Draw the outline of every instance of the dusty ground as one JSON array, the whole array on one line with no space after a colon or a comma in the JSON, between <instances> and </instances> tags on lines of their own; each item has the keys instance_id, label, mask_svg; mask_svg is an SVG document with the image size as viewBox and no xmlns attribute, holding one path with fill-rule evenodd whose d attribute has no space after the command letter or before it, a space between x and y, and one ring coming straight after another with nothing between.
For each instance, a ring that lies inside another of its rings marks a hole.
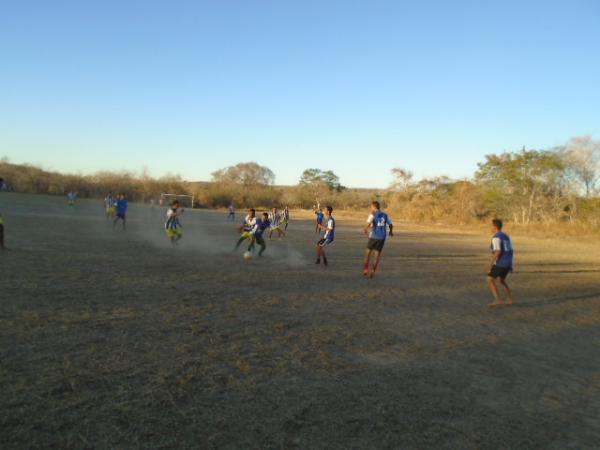
<instances>
[{"instance_id":1,"label":"dusty ground","mask_svg":"<svg viewBox=\"0 0 600 450\"><path fill-rule=\"evenodd\" d=\"M131 205L129 230L115 230L103 219L100 202L82 201L72 211L59 198L0 194L0 211L6 218L8 252L0 255L0 441L2 448L328 448L438 448L467 449L516 448L587 449L600 447L600 245L593 241L579 243L513 237L517 251L517 271L511 278L518 306L490 311L485 305L490 300L482 274L489 236L420 230L398 223L398 235L386 247L380 278L365 281L360 275L362 250L365 242L354 221L338 219L338 238L329 250L331 266L326 270L313 264L314 231L307 221L291 223L289 240L269 242L266 258L248 263L230 251L237 234L221 213L188 211L181 248L170 249L161 229L163 211Z\"/></svg>"}]
</instances>

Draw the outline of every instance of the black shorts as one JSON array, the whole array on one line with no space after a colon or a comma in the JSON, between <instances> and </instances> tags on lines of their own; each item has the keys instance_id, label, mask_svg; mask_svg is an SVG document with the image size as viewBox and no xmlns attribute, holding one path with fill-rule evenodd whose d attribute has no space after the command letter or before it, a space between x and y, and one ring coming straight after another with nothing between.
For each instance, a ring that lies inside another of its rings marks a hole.
<instances>
[{"instance_id":1,"label":"black shorts","mask_svg":"<svg viewBox=\"0 0 600 450\"><path fill-rule=\"evenodd\" d=\"M367 249L372 250L374 250L380 252L382 251L385 243L385 239L369 239L368 243L367 244Z\"/></svg>"},{"instance_id":2,"label":"black shorts","mask_svg":"<svg viewBox=\"0 0 600 450\"><path fill-rule=\"evenodd\" d=\"M324 247L329 245L334 241L328 238L322 238L317 242L317 246L322 247Z\"/></svg>"},{"instance_id":3,"label":"black shorts","mask_svg":"<svg viewBox=\"0 0 600 450\"><path fill-rule=\"evenodd\" d=\"M123 213L116 213L116 217L121 219L125 220L125 214Z\"/></svg>"},{"instance_id":4,"label":"black shorts","mask_svg":"<svg viewBox=\"0 0 600 450\"><path fill-rule=\"evenodd\" d=\"M494 265L488 274L488 276L489 276L495 279L499 277L500 279L504 280L512 270L510 267L501 267Z\"/></svg>"}]
</instances>

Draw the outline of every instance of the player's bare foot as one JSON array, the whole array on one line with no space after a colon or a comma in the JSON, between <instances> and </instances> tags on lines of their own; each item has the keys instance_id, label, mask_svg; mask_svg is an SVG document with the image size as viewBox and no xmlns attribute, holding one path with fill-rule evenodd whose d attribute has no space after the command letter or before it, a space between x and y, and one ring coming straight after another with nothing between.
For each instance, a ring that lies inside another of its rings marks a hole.
<instances>
[{"instance_id":1,"label":"player's bare foot","mask_svg":"<svg viewBox=\"0 0 600 450\"><path fill-rule=\"evenodd\" d=\"M375 277L375 272L371 272L369 275L369 278L372 279Z\"/></svg>"},{"instance_id":2,"label":"player's bare foot","mask_svg":"<svg viewBox=\"0 0 600 450\"><path fill-rule=\"evenodd\" d=\"M369 275L369 270L367 269L366 268L363 272L363 276L366 277L370 276Z\"/></svg>"},{"instance_id":3,"label":"player's bare foot","mask_svg":"<svg viewBox=\"0 0 600 450\"><path fill-rule=\"evenodd\" d=\"M505 305L503 304L505 303L498 301L496 301L489 304L488 303L488 307L493 308L494 308Z\"/></svg>"}]
</instances>

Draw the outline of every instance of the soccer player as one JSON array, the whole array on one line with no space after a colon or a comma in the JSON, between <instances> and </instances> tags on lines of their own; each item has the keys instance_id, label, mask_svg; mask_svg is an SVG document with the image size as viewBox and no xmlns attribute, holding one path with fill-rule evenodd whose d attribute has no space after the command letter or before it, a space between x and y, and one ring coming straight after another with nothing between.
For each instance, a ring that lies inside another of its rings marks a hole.
<instances>
[{"instance_id":1,"label":"soccer player","mask_svg":"<svg viewBox=\"0 0 600 450\"><path fill-rule=\"evenodd\" d=\"M266 244L264 240L263 235L264 231L271 226L271 222L269 218L269 214L265 212L262 214L262 218L257 218L256 222L251 232L251 242L248 248L249 252L253 251L256 243L258 243L261 248L258 254L260 258L266 249Z\"/></svg>"},{"instance_id":2,"label":"soccer player","mask_svg":"<svg viewBox=\"0 0 600 450\"><path fill-rule=\"evenodd\" d=\"M269 238L270 240L274 231L277 231L279 239L283 236L285 237L285 232L281 228L281 221L283 216L278 211L275 206L268 215L270 223Z\"/></svg>"},{"instance_id":3,"label":"soccer player","mask_svg":"<svg viewBox=\"0 0 600 450\"><path fill-rule=\"evenodd\" d=\"M369 236L365 256L363 272L363 276L373 278L378 268L382 251L387 237L387 231L389 226L389 235L393 237L393 224L391 219L385 212L381 211L379 201L373 201L371 205L371 212L368 217L367 222L364 228L364 233ZM371 257L373 250L377 254L371 271L369 274L369 268Z\"/></svg>"},{"instance_id":4,"label":"soccer player","mask_svg":"<svg viewBox=\"0 0 600 450\"><path fill-rule=\"evenodd\" d=\"M252 230L253 230L257 220L256 215L255 209L250 208L248 212L248 215L246 216L242 225L239 229L241 236L236 244L235 249L239 248L243 241L248 240L246 239L251 239L252 235Z\"/></svg>"},{"instance_id":5,"label":"soccer player","mask_svg":"<svg viewBox=\"0 0 600 450\"><path fill-rule=\"evenodd\" d=\"M77 193L74 191L69 191L67 195L68 204L71 208L72 207L75 205L75 201L77 196Z\"/></svg>"},{"instance_id":6,"label":"soccer player","mask_svg":"<svg viewBox=\"0 0 600 450\"><path fill-rule=\"evenodd\" d=\"M116 211L116 215L113 221L113 228L115 228L118 221L122 220L123 231L126 229L126 215L128 206L128 202L125 197L124 193L120 193L117 200L115 204Z\"/></svg>"},{"instance_id":7,"label":"soccer player","mask_svg":"<svg viewBox=\"0 0 600 450\"><path fill-rule=\"evenodd\" d=\"M228 214L227 219L233 221L235 221L235 208L233 204L233 203L229 206L228 210Z\"/></svg>"},{"instance_id":8,"label":"soccer player","mask_svg":"<svg viewBox=\"0 0 600 450\"><path fill-rule=\"evenodd\" d=\"M324 266L328 266L328 261L324 251L324 247L328 246L334 241L335 235L335 220L332 214L333 210L332 206L326 206L327 218L327 225L318 224L319 229L325 231L323 237L318 241L317 246L317 257L316 264L320 264L322 257Z\"/></svg>"},{"instance_id":9,"label":"soccer player","mask_svg":"<svg viewBox=\"0 0 600 450\"><path fill-rule=\"evenodd\" d=\"M104 200L105 205L106 209L106 218L107 220L114 217L116 211L115 206L116 201L117 199L112 193L110 190Z\"/></svg>"},{"instance_id":10,"label":"soccer player","mask_svg":"<svg viewBox=\"0 0 600 450\"><path fill-rule=\"evenodd\" d=\"M506 305L513 305L513 299L511 291L506 281L506 278L513 268L513 249L512 242L509 236L502 231L503 225L501 219L492 219L492 229L493 235L491 245L492 256L488 268L487 279L487 283L494 297L494 302L489 304L490 307L496 307L504 304L500 299L498 288L495 281L498 277L506 296Z\"/></svg>"},{"instance_id":11,"label":"soccer player","mask_svg":"<svg viewBox=\"0 0 600 450\"><path fill-rule=\"evenodd\" d=\"M178 200L174 200L171 205L168 209L166 215L165 229L167 235L170 239L173 246L177 245L179 240L182 238L182 227L180 219L184 212L184 208L180 208L180 204Z\"/></svg>"},{"instance_id":12,"label":"soccer player","mask_svg":"<svg viewBox=\"0 0 600 450\"><path fill-rule=\"evenodd\" d=\"M315 232L318 233L322 228L323 221L324 219L324 215L323 211L319 208L320 209L315 210L316 219L316 223Z\"/></svg>"},{"instance_id":13,"label":"soccer player","mask_svg":"<svg viewBox=\"0 0 600 450\"><path fill-rule=\"evenodd\" d=\"M289 207L286 205L283 212L283 217L284 231L287 231L290 219L290 214Z\"/></svg>"}]
</instances>

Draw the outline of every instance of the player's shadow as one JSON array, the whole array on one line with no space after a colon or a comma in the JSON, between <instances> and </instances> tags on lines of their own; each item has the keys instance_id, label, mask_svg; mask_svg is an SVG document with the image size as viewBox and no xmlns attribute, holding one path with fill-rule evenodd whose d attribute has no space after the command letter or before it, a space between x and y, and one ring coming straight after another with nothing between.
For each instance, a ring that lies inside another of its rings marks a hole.
<instances>
[{"instance_id":1,"label":"player's shadow","mask_svg":"<svg viewBox=\"0 0 600 450\"><path fill-rule=\"evenodd\" d=\"M524 308L528 308L541 307L551 305L557 305L571 302L576 301L587 300L591 300L595 299L600 301L600 292L594 292L596 293L581 295L577 295L573 296L540 300L529 301L524 303L517 303L512 307Z\"/></svg>"}]
</instances>

